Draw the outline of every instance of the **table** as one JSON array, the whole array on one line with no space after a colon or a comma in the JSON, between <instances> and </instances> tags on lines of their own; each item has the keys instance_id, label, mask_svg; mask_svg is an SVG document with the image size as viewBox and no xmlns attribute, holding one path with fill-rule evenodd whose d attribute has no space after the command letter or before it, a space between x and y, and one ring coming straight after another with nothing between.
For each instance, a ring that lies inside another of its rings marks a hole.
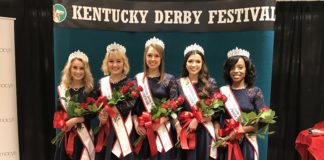
<instances>
[{"instance_id":1,"label":"table","mask_svg":"<svg viewBox=\"0 0 324 160\"><path fill-rule=\"evenodd\" d=\"M297 137L295 143L295 148L299 153L302 159L303 160L324 160L324 135L309 134L308 131L310 129L305 129L307 130L302 130ZM324 121L321 122L316 124L313 128L324 130Z\"/></svg>"}]
</instances>

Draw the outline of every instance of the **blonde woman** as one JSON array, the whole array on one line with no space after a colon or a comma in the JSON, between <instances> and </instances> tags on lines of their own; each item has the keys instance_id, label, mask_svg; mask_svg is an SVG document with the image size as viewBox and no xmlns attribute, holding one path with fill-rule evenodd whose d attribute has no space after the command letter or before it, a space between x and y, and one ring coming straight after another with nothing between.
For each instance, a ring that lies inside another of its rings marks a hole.
<instances>
[{"instance_id":1,"label":"blonde woman","mask_svg":"<svg viewBox=\"0 0 324 160\"><path fill-rule=\"evenodd\" d=\"M115 106L112 106L113 111L116 113L116 117L109 116L107 112L101 111L98 116L101 128L96 139L97 139L96 156L96 160L103 160L126 159L132 159L132 147L129 138L132 128L131 110L135 103L135 99L130 98L119 103ZM130 68L129 67L128 59L126 53L126 48L122 45L114 42L108 45L106 49L107 51L104 59L102 63L102 70L105 76L99 80L98 90L101 96L105 96L109 99L112 95L112 92L114 89L119 90L124 86L131 86L135 85L133 80L127 77Z\"/></svg>"},{"instance_id":2,"label":"blonde woman","mask_svg":"<svg viewBox=\"0 0 324 160\"><path fill-rule=\"evenodd\" d=\"M82 52L78 50L70 54L67 62L62 72L61 82L58 88L59 100L57 108L58 111L66 111L67 107L63 99L62 98L66 96L66 91L71 96L77 95L77 101L81 103L86 102L88 97L94 97L93 90L93 78L90 70L89 61L87 55ZM90 122L94 115L90 115L83 117L75 117L67 120L65 124L67 128L67 132L65 134L65 140L62 141L56 149L55 156L54 160L71 160L88 159L93 160L95 155L94 146L90 132L91 132ZM81 128L76 128L77 123L81 125Z\"/></svg>"}]
</instances>

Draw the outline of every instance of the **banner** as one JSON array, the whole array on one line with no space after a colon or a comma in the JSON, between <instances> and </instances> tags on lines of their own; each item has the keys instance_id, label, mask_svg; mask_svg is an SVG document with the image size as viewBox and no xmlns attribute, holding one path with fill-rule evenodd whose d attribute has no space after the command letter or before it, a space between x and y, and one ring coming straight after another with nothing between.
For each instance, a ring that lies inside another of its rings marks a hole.
<instances>
[{"instance_id":1,"label":"banner","mask_svg":"<svg viewBox=\"0 0 324 160\"><path fill-rule=\"evenodd\" d=\"M17 104L16 85L15 56L14 33L14 18L10 18L0 17L0 96L1 100L0 111L0 143L1 141L0 150L0 160L19 160L19 152L18 133Z\"/></svg>"},{"instance_id":2,"label":"banner","mask_svg":"<svg viewBox=\"0 0 324 160\"><path fill-rule=\"evenodd\" d=\"M88 55L92 73L96 83L104 75L100 69L105 55L107 45L114 42L120 43L126 47L126 53L129 59L130 67L129 77L133 77L138 73L143 71L143 61L144 45L146 41L154 36L162 40L165 44L165 71L172 74L178 78L181 74L185 47L191 44L196 43L202 46L205 52L205 57L210 75L217 81L219 87L225 84L222 77L223 73L223 66L227 58L227 52L236 47L242 48L248 50L251 54L252 60L256 67L257 77L255 85L261 88L264 94L266 104L270 104L270 97L274 35L273 26L275 19L274 15L275 9L275 0L220 1L196 2L137 2L133 1L121 2L115 2L98 0L94 1L90 0L55 0L53 4L54 38L55 86L60 83L61 72L65 64L70 53L77 50L84 52ZM260 159L266 159L267 155L267 140L259 139ZM183 15L189 15L190 11L191 18L184 18ZM211 18L214 24L207 24ZM163 14L163 20L160 24L161 18ZM222 23L225 21L229 23Z\"/></svg>"},{"instance_id":3,"label":"banner","mask_svg":"<svg viewBox=\"0 0 324 160\"><path fill-rule=\"evenodd\" d=\"M118 31L169 31L192 32L204 32L227 31L239 31L243 29L272 29L275 18L275 1L261 0L257 1L253 0L235 1L228 2L224 1L220 2L152 2L108 2L104 0L87 0L77 1L55 0L53 9L54 21L56 25L62 27L89 28L104 29Z\"/></svg>"}]
</instances>

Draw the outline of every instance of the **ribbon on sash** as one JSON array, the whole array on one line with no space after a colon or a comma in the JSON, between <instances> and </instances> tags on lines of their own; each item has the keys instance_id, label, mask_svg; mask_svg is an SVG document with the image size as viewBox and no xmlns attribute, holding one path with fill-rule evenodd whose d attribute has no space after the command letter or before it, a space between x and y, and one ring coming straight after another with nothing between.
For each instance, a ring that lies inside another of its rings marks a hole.
<instances>
[{"instance_id":1,"label":"ribbon on sash","mask_svg":"<svg viewBox=\"0 0 324 160\"><path fill-rule=\"evenodd\" d=\"M241 112L240 107L229 85L227 85L220 88L221 93L225 95L227 97L227 101L225 103L225 107L228 112L232 118L234 120L238 122L238 118L240 117ZM254 150L254 160L258 160L258 147L257 140L256 136L248 136L246 133L245 136L249 142L252 146Z\"/></svg>"},{"instance_id":2,"label":"ribbon on sash","mask_svg":"<svg viewBox=\"0 0 324 160\"><path fill-rule=\"evenodd\" d=\"M170 150L173 146L173 144L170 137L169 132L171 125L169 121L167 122L165 122L162 126L161 124L157 130L157 132L156 145L159 152L161 153L162 151L166 152ZM144 73L140 73L136 75L136 80L137 78L138 85L143 87L143 91L141 92L140 93L142 101L147 111L150 112L153 105L154 107L155 105L149 86L147 79L148 78L144 78Z\"/></svg>"},{"instance_id":3,"label":"ribbon on sash","mask_svg":"<svg viewBox=\"0 0 324 160\"><path fill-rule=\"evenodd\" d=\"M196 143L196 139L195 141L196 136L195 135L195 131L192 131L188 133L187 128L192 120L195 118L194 114L191 112L185 111L180 113L179 118L178 118L181 123L182 128L180 134L180 142L181 148L185 150L190 149L195 149Z\"/></svg>"},{"instance_id":4,"label":"ribbon on sash","mask_svg":"<svg viewBox=\"0 0 324 160\"><path fill-rule=\"evenodd\" d=\"M71 129L68 140L67 138L65 139L66 151L69 156L71 156L73 153L74 139L76 135L77 134L84 146L83 153L82 151L81 159L88 160L94 160L95 156L95 150L93 141L91 133L89 132L84 124L85 123L81 123L81 128L77 129L75 127ZM60 102L63 107L66 113L66 105L62 98L64 97L67 90L67 89L60 85L59 87L58 85L58 93L60 98Z\"/></svg>"},{"instance_id":5,"label":"ribbon on sash","mask_svg":"<svg viewBox=\"0 0 324 160\"><path fill-rule=\"evenodd\" d=\"M151 113L149 112L143 112L142 114L138 119L139 126L144 126L146 129L146 133L148 140L149 145L151 153L151 156L155 156L157 153L156 138L153 129L153 123L160 123L159 121L155 121L153 122L151 119ZM134 149L134 151L137 155L139 153L143 143L144 138L142 138Z\"/></svg>"},{"instance_id":6,"label":"ribbon on sash","mask_svg":"<svg viewBox=\"0 0 324 160\"><path fill-rule=\"evenodd\" d=\"M123 157L125 157L132 152L132 149L130 143L129 136L131 132L132 128L131 113L129 113L125 123L124 121L121 115L122 114L115 114L115 116L109 116L113 127L117 137L112 149L112 153L114 153L118 158ZM110 76L106 76L108 77L105 77L100 80L101 88L101 92L102 96L106 96L108 100L112 98L112 89L110 83ZM109 124L109 122L106 123ZM103 142L106 143L108 142Z\"/></svg>"},{"instance_id":7,"label":"ribbon on sash","mask_svg":"<svg viewBox=\"0 0 324 160\"><path fill-rule=\"evenodd\" d=\"M193 112L194 116L197 120L201 122L202 121L202 117L201 112L199 112L197 107L196 104L200 99L199 98L196 91L188 77L182 77L184 78L180 78L180 81L181 87L188 103L190 105ZM214 127L212 123L213 122L205 122L201 124L206 128L212 139L210 146L214 146L215 140ZM210 152L209 156L212 158L216 159L217 157L217 148L215 147L210 147Z\"/></svg>"}]
</instances>

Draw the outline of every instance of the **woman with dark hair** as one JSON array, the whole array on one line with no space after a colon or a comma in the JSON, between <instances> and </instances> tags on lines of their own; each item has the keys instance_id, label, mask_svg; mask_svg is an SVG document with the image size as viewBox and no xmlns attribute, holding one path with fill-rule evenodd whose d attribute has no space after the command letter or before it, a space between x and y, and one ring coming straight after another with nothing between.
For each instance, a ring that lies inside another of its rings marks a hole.
<instances>
[{"instance_id":1,"label":"woman with dark hair","mask_svg":"<svg viewBox=\"0 0 324 160\"><path fill-rule=\"evenodd\" d=\"M181 151L181 159L197 159L204 160L215 159L217 158L216 151L216 147L213 147L211 143L215 141L214 126L219 126L218 119L217 115L210 117L206 117L203 119L197 119L192 113L192 109L200 99L206 99L212 97L214 92L218 91L215 80L209 77L208 71L204 56L204 51L201 46L196 44L192 44L187 47L184 52L184 56L183 69L181 77L178 81L179 91L181 96L185 97L185 100L182 106L183 108L179 116L179 121L181 122L181 126L176 123L176 127L180 126L180 129L177 128L177 131L181 130L181 134L180 141L182 150ZM188 138L189 144L188 146L182 144L183 138L186 141Z\"/></svg>"},{"instance_id":2,"label":"woman with dark hair","mask_svg":"<svg viewBox=\"0 0 324 160\"><path fill-rule=\"evenodd\" d=\"M178 96L177 84L174 76L170 74L164 72L164 51L165 45L159 38L153 37L145 42L144 59L144 72L140 73L136 75L137 84L143 87L143 91L140 93L140 97L137 102L132 112L133 121L134 125L136 131L134 136L136 140L139 136L145 137L143 141L142 145L136 145L134 151L137 159L165 159L165 160L177 158L177 151L174 146L176 139L176 133L173 126L174 126L170 118L160 118L160 122L157 124L153 124L154 136L155 138L152 139L147 136L147 131L145 127L139 125L138 117L142 115L143 112L151 112L151 108L155 106L154 98L163 99L171 99L175 100Z\"/></svg>"},{"instance_id":3,"label":"woman with dark hair","mask_svg":"<svg viewBox=\"0 0 324 160\"><path fill-rule=\"evenodd\" d=\"M243 49L236 48L231 50L227 54L228 58L224 66L224 79L229 85L220 88L221 92L228 98L225 105L227 111L222 118L221 124L221 128L226 128L224 121L232 120L233 123L239 123L239 118L241 111L246 113L254 111L254 112L258 113L261 109L265 105L263 95L261 89L253 85L255 80L255 68L250 58L249 59L250 53ZM258 147L257 142L255 136L248 135L245 133L257 132L258 128L258 125L252 126L245 126L239 125L239 127L231 131L228 136L230 144L237 145L240 140L239 148L241 152L244 160L258 160ZM220 149L220 159L225 159L223 160L232 159L229 156L232 151L228 151L228 146L224 143ZM216 135L219 136L219 131L221 130L216 129ZM238 138L240 134L244 136L239 138Z\"/></svg>"}]
</instances>

